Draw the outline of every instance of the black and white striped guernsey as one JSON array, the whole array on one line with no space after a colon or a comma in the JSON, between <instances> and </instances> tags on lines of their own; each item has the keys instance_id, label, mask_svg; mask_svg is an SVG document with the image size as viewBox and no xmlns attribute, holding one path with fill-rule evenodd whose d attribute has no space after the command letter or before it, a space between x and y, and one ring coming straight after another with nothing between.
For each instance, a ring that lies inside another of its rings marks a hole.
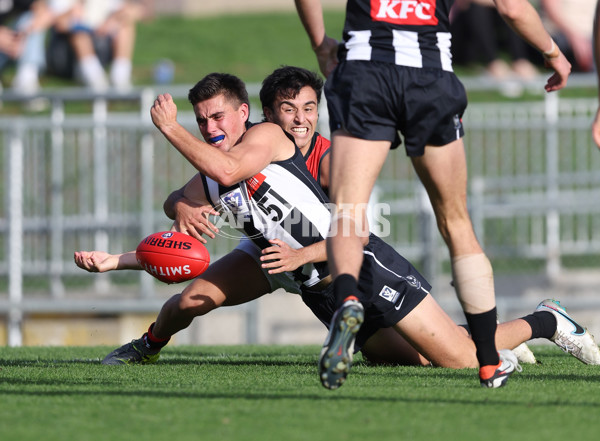
<instances>
[{"instance_id":1,"label":"black and white striped guernsey","mask_svg":"<svg viewBox=\"0 0 600 441\"><path fill-rule=\"evenodd\" d=\"M295 154L288 160L271 163L259 173L252 177L230 187L224 187L206 176L202 176L205 192L211 205L219 211L228 224L248 237L261 249L271 246L268 239L280 239L295 249L307 246L325 239L329 229L331 214L327 204L328 200L321 188L310 174L300 151L296 148ZM317 283L328 274L326 262L312 264L306 264L294 276L308 287Z\"/></svg>"},{"instance_id":2,"label":"black and white striped guernsey","mask_svg":"<svg viewBox=\"0 0 600 441\"><path fill-rule=\"evenodd\" d=\"M347 0L346 19L343 36L344 41L340 48L339 55L340 59L378 61L419 68L437 68L452 72L451 51L451 35L449 27L449 13L454 0Z\"/></svg>"}]
</instances>

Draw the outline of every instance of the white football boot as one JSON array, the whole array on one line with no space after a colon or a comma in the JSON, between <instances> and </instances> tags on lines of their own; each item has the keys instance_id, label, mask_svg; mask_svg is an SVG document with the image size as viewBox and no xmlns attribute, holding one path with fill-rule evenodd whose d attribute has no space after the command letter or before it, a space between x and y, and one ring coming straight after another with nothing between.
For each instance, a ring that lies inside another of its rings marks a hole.
<instances>
[{"instance_id":1,"label":"white football boot","mask_svg":"<svg viewBox=\"0 0 600 441\"><path fill-rule=\"evenodd\" d=\"M552 341L565 352L570 354L586 364L596 365L600 365L600 350L593 337L586 328L573 319L560 304L560 302L552 299L546 299L537 306L536 311L546 311L551 313L555 316L557 323L557 328L554 334L550 340Z\"/></svg>"}]
</instances>

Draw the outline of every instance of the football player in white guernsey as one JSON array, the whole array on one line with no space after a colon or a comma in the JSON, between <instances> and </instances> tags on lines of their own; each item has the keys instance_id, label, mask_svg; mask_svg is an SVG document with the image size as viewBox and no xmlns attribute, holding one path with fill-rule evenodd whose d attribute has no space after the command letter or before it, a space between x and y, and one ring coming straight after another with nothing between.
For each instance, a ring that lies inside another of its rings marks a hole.
<instances>
[{"instance_id":1,"label":"football player in white guernsey","mask_svg":"<svg viewBox=\"0 0 600 441\"><path fill-rule=\"evenodd\" d=\"M217 207L219 199L235 214L240 214L244 231L254 228L257 234L251 238L260 246L269 246L267 239L278 236L289 245L322 246L324 239L318 235L328 228L329 218L322 191L308 172L293 141L277 125L265 123L246 129L248 114L247 96L242 92L243 82L228 74L210 74L189 92L204 143L177 123L177 107L169 95L158 95L151 111L153 122L177 149L201 171L202 186L194 185L186 189L186 197L199 204L211 202ZM378 238L371 236L365 250L366 255L361 282L365 292L370 288L374 307L365 311L364 323L357 336L357 348L381 327L392 327L415 346L415 357L425 357L432 365L456 368L476 367L475 346L463 328L455 325L429 294L429 285L408 262ZM106 364L152 363L158 359L159 352L173 334L189 325L194 318L217 307L247 302L271 291L268 280L256 262L247 254L234 251L209 266L208 270L165 303L156 321L142 337L115 350L102 361ZM554 340L564 314L543 303L532 315L498 326L498 347L514 347L530 338L546 337ZM329 323L334 312L327 267L316 261L291 275L301 288L303 300L324 323ZM118 255L96 252L75 252L76 265L89 271L103 271L123 269L141 269L133 251ZM344 347L344 357L330 377L320 379L324 386L334 390L342 384L348 372L355 347ZM600 363L600 354L590 335L585 332L577 343L586 349L573 354L586 363ZM310 217L308 221L314 227L309 234L283 222L282 212L295 210ZM294 193L287 192L287 180L294 180ZM300 199L311 202L309 206L295 205ZM282 197L286 199L283 205L273 201ZM260 201L268 202L261 208Z\"/></svg>"},{"instance_id":2,"label":"football player in white guernsey","mask_svg":"<svg viewBox=\"0 0 600 441\"><path fill-rule=\"evenodd\" d=\"M450 47L449 16L453 0L428 0L420 2L395 2L380 0L348 0L342 43L326 35L320 0L295 0L298 12L327 81L325 88L332 136L330 182L330 195L335 208L332 232L327 239L328 259L339 309L331 329L344 328L344 318L361 314L361 308L369 308L368 296L358 288L368 227L366 209L372 190L390 149L398 147L401 132L406 151L429 195L441 234L449 250L455 288L477 347L480 384L487 388L505 384L511 371L509 363L502 363L495 346L496 310L492 267L474 232L467 208L467 168L462 137L464 133L461 120L467 101L463 86L453 73ZM546 66L554 70L545 87L548 92L560 89L566 85L572 67L544 28L537 12L526 0L495 0L498 12L521 37L544 55ZM322 375L329 375L332 363L325 360L321 365ZM349 221L357 226L348 235L340 233ZM338 337L346 344L351 344L353 333ZM329 354L330 343L328 339L323 348Z\"/></svg>"}]
</instances>

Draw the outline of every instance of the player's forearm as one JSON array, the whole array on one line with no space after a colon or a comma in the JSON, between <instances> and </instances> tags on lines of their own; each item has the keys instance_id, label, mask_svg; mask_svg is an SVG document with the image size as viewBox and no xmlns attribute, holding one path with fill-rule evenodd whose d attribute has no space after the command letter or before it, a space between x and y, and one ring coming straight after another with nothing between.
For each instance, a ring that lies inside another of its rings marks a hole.
<instances>
[{"instance_id":1,"label":"player's forearm","mask_svg":"<svg viewBox=\"0 0 600 441\"><path fill-rule=\"evenodd\" d=\"M544 27L539 15L533 6L526 0L494 0L499 13L511 28L524 40L533 47L542 53L551 51L554 46L550 36Z\"/></svg>"},{"instance_id":2,"label":"player's forearm","mask_svg":"<svg viewBox=\"0 0 600 441\"><path fill-rule=\"evenodd\" d=\"M313 50L319 47L323 42L325 35L325 29L321 1L319 0L295 0L296 8L300 19L306 31L311 43Z\"/></svg>"},{"instance_id":3,"label":"player's forearm","mask_svg":"<svg viewBox=\"0 0 600 441\"><path fill-rule=\"evenodd\" d=\"M135 251L132 251L117 255L116 254L117 259L117 263L116 270L141 270L143 269L140 265L137 260Z\"/></svg>"},{"instance_id":4,"label":"player's forearm","mask_svg":"<svg viewBox=\"0 0 600 441\"><path fill-rule=\"evenodd\" d=\"M303 256L303 260L305 260L305 263L314 263L327 261L326 246L326 241L324 240L305 247L302 250Z\"/></svg>"}]
</instances>

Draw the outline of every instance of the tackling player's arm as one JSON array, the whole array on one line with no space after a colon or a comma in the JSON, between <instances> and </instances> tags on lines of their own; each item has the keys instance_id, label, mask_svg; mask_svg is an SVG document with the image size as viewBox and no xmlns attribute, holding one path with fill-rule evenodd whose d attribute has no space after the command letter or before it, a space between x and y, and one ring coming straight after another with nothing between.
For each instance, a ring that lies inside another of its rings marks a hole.
<instances>
[{"instance_id":1,"label":"tackling player's arm","mask_svg":"<svg viewBox=\"0 0 600 441\"><path fill-rule=\"evenodd\" d=\"M180 201L180 200L184 198L183 194L185 186L171 192L163 204L163 210L166 216L170 219L175 220L177 216L176 203Z\"/></svg>"},{"instance_id":2,"label":"tackling player's arm","mask_svg":"<svg viewBox=\"0 0 600 441\"><path fill-rule=\"evenodd\" d=\"M269 274L276 274L288 271L293 271L307 263L323 262L327 260L326 249L326 241L324 240L301 248L295 249L279 239L273 239L269 241L273 246L262 249L263 256L259 259L263 261L262 268L268 269Z\"/></svg>"},{"instance_id":3,"label":"tackling player's arm","mask_svg":"<svg viewBox=\"0 0 600 441\"><path fill-rule=\"evenodd\" d=\"M210 215L218 216L219 214L208 202L205 196L201 178L198 173L183 187L172 192L165 201L163 205L164 212L169 218L174 220L172 230L182 232L188 234L203 243L208 243L203 234L213 239L219 230L209 219Z\"/></svg>"}]
</instances>

